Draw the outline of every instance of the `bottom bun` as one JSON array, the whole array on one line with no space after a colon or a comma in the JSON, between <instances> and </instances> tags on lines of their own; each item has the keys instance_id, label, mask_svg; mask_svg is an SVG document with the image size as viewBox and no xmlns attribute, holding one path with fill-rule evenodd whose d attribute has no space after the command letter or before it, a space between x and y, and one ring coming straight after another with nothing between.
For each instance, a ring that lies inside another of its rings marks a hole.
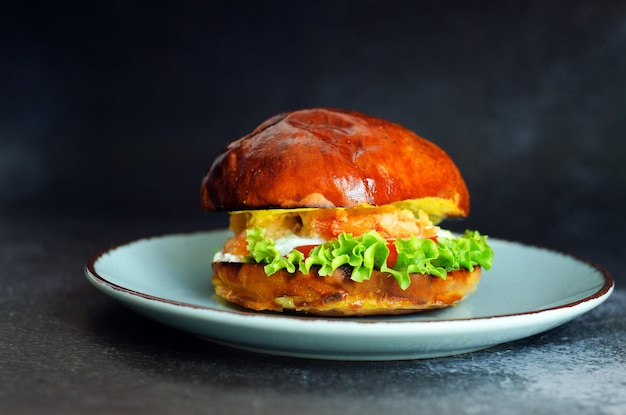
<instances>
[{"instance_id":1,"label":"bottom bun","mask_svg":"<svg viewBox=\"0 0 626 415\"><path fill-rule=\"evenodd\" d=\"M231 302L253 310L289 311L328 316L350 316L406 314L447 307L455 304L475 291L479 282L481 270L476 266L472 272L463 269L447 273L446 279L422 274L411 274L411 284L406 290L402 290L394 277L387 273L374 271L370 279L362 282L356 282L350 279L351 267L340 267L331 276L320 276L314 268L308 275L298 272L292 273L282 270L270 276L265 275L264 265L223 262L214 262L213 267L213 282L216 294Z\"/></svg>"}]
</instances>

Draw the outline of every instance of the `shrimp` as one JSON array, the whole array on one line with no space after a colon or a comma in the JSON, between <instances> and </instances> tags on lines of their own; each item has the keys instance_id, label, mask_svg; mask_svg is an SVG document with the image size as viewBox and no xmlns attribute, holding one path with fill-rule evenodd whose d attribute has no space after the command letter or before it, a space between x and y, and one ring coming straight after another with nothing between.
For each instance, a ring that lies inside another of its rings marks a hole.
<instances>
[{"instance_id":1,"label":"shrimp","mask_svg":"<svg viewBox=\"0 0 626 415\"><path fill-rule=\"evenodd\" d=\"M231 228L236 234L227 240L224 246L224 252L242 256L249 255L246 238L246 230L259 225L266 230L266 237L275 239L290 235L295 235L301 237L314 237L329 240L337 238L341 233L349 233L356 237L374 229L384 239L408 238L413 235L422 238L436 238L440 228L434 225L424 211L420 210L416 216L412 211L388 207L377 208L318 209L295 212L271 214L258 212L244 216L231 218Z\"/></svg>"},{"instance_id":2,"label":"shrimp","mask_svg":"<svg viewBox=\"0 0 626 415\"><path fill-rule=\"evenodd\" d=\"M423 238L435 238L440 228L433 225L426 213L420 210L417 217L411 211L394 209L340 209L317 215L310 215L309 221L303 220L303 229L308 229L312 232L330 239L336 238L340 233L349 233L355 236L363 234L371 230L378 232L385 239L407 238L413 235Z\"/></svg>"}]
</instances>

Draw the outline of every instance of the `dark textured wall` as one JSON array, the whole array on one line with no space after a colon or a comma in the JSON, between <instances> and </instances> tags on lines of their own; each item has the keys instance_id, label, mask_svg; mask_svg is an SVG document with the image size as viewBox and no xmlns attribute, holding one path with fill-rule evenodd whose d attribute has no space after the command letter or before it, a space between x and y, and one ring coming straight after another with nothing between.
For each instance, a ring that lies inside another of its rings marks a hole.
<instances>
[{"instance_id":1,"label":"dark textured wall","mask_svg":"<svg viewBox=\"0 0 626 415\"><path fill-rule=\"evenodd\" d=\"M621 213L626 200L626 169L622 166L626 144L626 2L571 1L465 1L175 2L169 3L108 1L77 4L23 2L3 9L0 22L0 213L10 215L67 215L105 220L109 216L200 224L205 220L197 205L200 179L225 143L248 132L267 117L284 110L317 106L331 106L355 109L395 121L438 143L457 161L473 194L471 218L456 226L476 228L491 235L570 251L604 264L613 274L621 273L622 239L626 230Z\"/></svg>"}]
</instances>

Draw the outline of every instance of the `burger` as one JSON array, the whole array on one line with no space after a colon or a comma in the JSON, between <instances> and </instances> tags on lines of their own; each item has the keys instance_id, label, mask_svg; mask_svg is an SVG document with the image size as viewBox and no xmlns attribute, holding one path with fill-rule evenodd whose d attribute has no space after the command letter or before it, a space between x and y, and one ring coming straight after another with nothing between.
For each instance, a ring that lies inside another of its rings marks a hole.
<instances>
[{"instance_id":1,"label":"burger","mask_svg":"<svg viewBox=\"0 0 626 415\"><path fill-rule=\"evenodd\" d=\"M493 253L485 236L476 231L454 233L439 226L443 219L467 217L470 208L468 188L457 166L440 147L398 124L354 111L329 108L315 108L282 113L268 119L247 135L230 143L215 160L201 183L201 206L207 211L229 211L231 236L213 256L212 279L216 294L229 302L254 310L285 311L327 316L356 316L412 313L455 305L477 289L482 270L492 267Z\"/></svg>"}]
</instances>

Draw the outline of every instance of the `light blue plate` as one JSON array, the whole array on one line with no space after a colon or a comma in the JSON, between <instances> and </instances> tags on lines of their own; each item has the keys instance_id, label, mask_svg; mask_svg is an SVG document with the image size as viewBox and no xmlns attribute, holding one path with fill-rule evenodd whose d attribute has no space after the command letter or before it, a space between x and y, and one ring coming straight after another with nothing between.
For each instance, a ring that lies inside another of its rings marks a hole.
<instances>
[{"instance_id":1,"label":"light blue plate","mask_svg":"<svg viewBox=\"0 0 626 415\"><path fill-rule=\"evenodd\" d=\"M215 296L211 282L211 260L216 248L221 248L230 231L208 231L147 238L114 247L94 256L84 268L88 280L101 291L148 317L176 328L193 333L215 342L247 350L279 355L325 359L358 360L393 360L438 357L470 352L533 335L561 325L596 307L606 300L613 290L614 282L607 272L583 260L549 250L491 238L490 243L496 253L492 270L484 272L477 291L455 307L404 316L347 318L323 318L300 315L250 311L227 303Z\"/></svg>"}]
</instances>

